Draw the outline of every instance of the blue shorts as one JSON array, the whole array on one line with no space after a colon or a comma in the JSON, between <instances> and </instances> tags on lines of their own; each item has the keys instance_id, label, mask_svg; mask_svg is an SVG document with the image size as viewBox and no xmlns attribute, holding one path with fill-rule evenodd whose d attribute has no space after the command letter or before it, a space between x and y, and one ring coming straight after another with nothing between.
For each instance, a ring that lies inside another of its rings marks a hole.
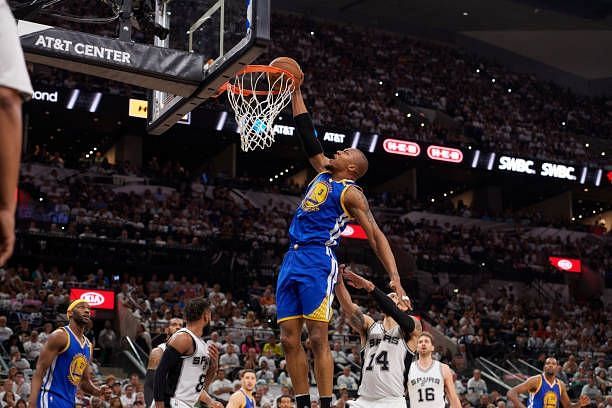
<instances>
[{"instance_id":1,"label":"blue shorts","mask_svg":"<svg viewBox=\"0 0 612 408\"><path fill-rule=\"evenodd\" d=\"M331 321L334 290L338 272L338 265L332 249L322 245L310 245L298 247L292 246L284 257L277 282L276 297L278 322L299 318L327 322Z\"/></svg>"}]
</instances>

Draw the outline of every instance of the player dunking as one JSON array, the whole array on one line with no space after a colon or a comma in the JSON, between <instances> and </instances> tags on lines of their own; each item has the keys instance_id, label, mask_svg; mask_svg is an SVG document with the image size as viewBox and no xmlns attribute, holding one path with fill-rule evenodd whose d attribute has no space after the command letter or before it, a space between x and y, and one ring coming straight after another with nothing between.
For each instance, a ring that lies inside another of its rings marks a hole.
<instances>
[{"instance_id":1,"label":"player dunking","mask_svg":"<svg viewBox=\"0 0 612 408\"><path fill-rule=\"evenodd\" d=\"M186 328L178 330L168 341L156 371L154 386L155 407L163 408L167 405L173 408L191 408L199 401L204 402L209 408L223 408L222 404L212 399L206 391L218 366L218 351L216 346L207 344L202 340L203 330L209 323L211 319L211 312L209 302L202 297L190 299L184 307L184 316L187 322Z\"/></svg>"},{"instance_id":2,"label":"player dunking","mask_svg":"<svg viewBox=\"0 0 612 408\"><path fill-rule=\"evenodd\" d=\"M434 350L433 337L430 333L424 332L418 337L417 346L418 360L412 362L408 375L408 391L411 408L442 408L446 407L445 398L448 399L451 408L461 408L461 404L457 394L453 379L453 374L450 368L445 364L433 359L432 354Z\"/></svg>"},{"instance_id":3,"label":"player dunking","mask_svg":"<svg viewBox=\"0 0 612 408\"><path fill-rule=\"evenodd\" d=\"M33 92L18 37L15 22L6 0L0 0L0 266L4 265L12 253L15 240L14 227L15 223L16 197L21 150L22 130L21 107L23 98L29 98Z\"/></svg>"},{"instance_id":4,"label":"player dunking","mask_svg":"<svg viewBox=\"0 0 612 408\"><path fill-rule=\"evenodd\" d=\"M32 380L29 406L41 408L71 408L75 406L76 391L79 386L86 393L96 396L102 395L102 389L97 387L92 383L91 370L89 363L92 357L92 345L84 334L90 322L90 306L86 301L78 299L72 302L67 309L68 325L54 331L48 338L40 354Z\"/></svg>"},{"instance_id":5,"label":"player dunking","mask_svg":"<svg viewBox=\"0 0 612 408\"><path fill-rule=\"evenodd\" d=\"M408 370L413 359L416 348L417 340L422 330L420 321L398 308L399 299L395 293L387 295L370 281L352 272L342 265L335 292L343 313L346 317L349 324L360 336L364 361L362 368L361 380L358 392L359 398L355 401L350 401L346 404L351 408L406 408L406 382ZM362 313L357 305L353 303L344 283L344 278L352 286L366 291L371 294L384 312L385 316L382 321L375 321L369 316Z\"/></svg>"},{"instance_id":6,"label":"player dunking","mask_svg":"<svg viewBox=\"0 0 612 408\"><path fill-rule=\"evenodd\" d=\"M295 390L297 408L310 407L307 360L301 341L302 327L306 324L314 357L315 376L320 398L321 408L330 408L333 383L333 363L328 342L328 325L331 318L331 310L338 267L334 252L347 222L351 219L356 219L364 229L368 237L369 243L388 273L391 281L390 285L401 299L406 295L401 285L394 257L387 239L377 225L370 211L367 199L354 182L364 175L368 168L368 161L362 152L356 149L339 150L331 159L326 157L315 134L314 128L297 83L296 90L292 96L292 107L296 130L311 164L319 174L310 183L305 196L297 210L289 229L290 247L284 258L278 278L276 295L278 320L281 330L281 341L286 356L287 366Z\"/></svg>"},{"instance_id":7,"label":"player dunking","mask_svg":"<svg viewBox=\"0 0 612 408\"><path fill-rule=\"evenodd\" d=\"M510 389L507 393L507 397L513 404L515 408L525 408L525 405L520 402L518 396L524 393L529 393L529 399L528 408L558 408L560 403L565 408L577 408L584 407L590 404L589 396L581 395L578 402L572 403L567 393L565 384L560 380L555 377L558 369L558 364L556 358L550 357L545 360L544 370L543 374L531 377L522 383Z\"/></svg>"},{"instance_id":8,"label":"player dunking","mask_svg":"<svg viewBox=\"0 0 612 408\"><path fill-rule=\"evenodd\" d=\"M160 344L150 352L145 380L144 389L145 402L147 407L151 407L153 400L153 393L155 377L155 373L167 344L165 342ZM166 341L177 331L183 327L183 319L177 318L172 318L168 323L168 325L165 329Z\"/></svg>"},{"instance_id":9,"label":"player dunking","mask_svg":"<svg viewBox=\"0 0 612 408\"><path fill-rule=\"evenodd\" d=\"M256 408L255 400L253 394L257 380L255 371L248 369L241 371L240 377L241 381L241 388L231 396L226 407L227 408Z\"/></svg>"}]
</instances>

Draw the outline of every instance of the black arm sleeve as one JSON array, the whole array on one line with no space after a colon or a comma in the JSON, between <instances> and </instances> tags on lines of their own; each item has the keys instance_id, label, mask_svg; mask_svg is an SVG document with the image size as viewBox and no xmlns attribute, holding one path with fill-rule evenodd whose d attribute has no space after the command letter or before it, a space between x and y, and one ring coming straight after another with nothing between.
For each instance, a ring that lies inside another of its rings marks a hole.
<instances>
[{"instance_id":1,"label":"black arm sleeve","mask_svg":"<svg viewBox=\"0 0 612 408\"><path fill-rule=\"evenodd\" d=\"M389 297L381 290L377 286L371 294L384 313L393 318L398 324L406 337L409 337L415 329L415 324L412 318L408 313L401 311Z\"/></svg>"},{"instance_id":2,"label":"black arm sleeve","mask_svg":"<svg viewBox=\"0 0 612 408\"><path fill-rule=\"evenodd\" d=\"M144 386L144 395L146 407L150 407L154 399L153 394L156 370L147 369Z\"/></svg>"},{"instance_id":3,"label":"black arm sleeve","mask_svg":"<svg viewBox=\"0 0 612 408\"><path fill-rule=\"evenodd\" d=\"M324 153L321 144L316 136L314 126L310 116L308 113L303 113L294 117L294 121L296 126L296 132L301 142L303 148L309 158Z\"/></svg>"},{"instance_id":4,"label":"black arm sleeve","mask_svg":"<svg viewBox=\"0 0 612 408\"><path fill-rule=\"evenodd\" d=\"M172 346L168 345L162 356L161 360L156 370L153 393L155 401L165 401L165 396L167 377L168 373L172 367L174 367L181 363L181 359L182 355Z\"/></svg>"}]
</instances>

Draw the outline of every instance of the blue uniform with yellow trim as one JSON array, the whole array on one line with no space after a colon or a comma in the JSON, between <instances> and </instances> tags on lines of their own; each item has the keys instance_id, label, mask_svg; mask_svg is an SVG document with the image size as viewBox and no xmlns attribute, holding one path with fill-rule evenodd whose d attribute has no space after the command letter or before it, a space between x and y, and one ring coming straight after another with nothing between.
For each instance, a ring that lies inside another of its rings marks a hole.
<instances>
[{"instance_id":1,"label":"blue uniform with yellow trim","mask_svg":"<svg viewBox=\"0 0 612 408\"><path fill-rule=\"evenodd\" d=\"M254 399L253 399L247 395L248 394L241 389L240 391L241 391L244 396L245 400L245 404L243 408L256 408L256 405Z\"/></svg>"},{"instance_id":2,"label":"blue uniform with yellow trim","mask_svg":"<svg viewBox=\"0 0 612 408\"><path fill-rule=\"evenodd\" d=\"M339 243L341 234L351 217L344 207L342 199L347 190L352 187L360 188L351 180L334 181L329 173L321 173L314 178L309 185L306 194L298 208L289 229L290 247L282 263L277 283L276 296L278 321L304 317L308 319L329 322L331 318L331 307L338 270L338 266L334 252Z\"/></svg>"},{"instance_id":3,"label":"blue uniform with yellow trim","mask_svg":"<svg viewBox=\"0 0 612 408\"><path fill-rule=\"evenodd\" d=\"M551 384L545 378L543 373L540 377L540 385L536 391L536 392L529 394L529 399L528 408L558 408L561 395L561 389L558 378Z\"/></svg>"},{"instance_id":4,"label":"blue uniform with yellow trim","mask_svg":"<svg viewBox=\"0 0 612 408\"><path fill-rule=\"evenodd\" d=\"M41 388L37 404L37 408L73 408L75 404L76 392L85 371L88 365L92 355L92 345L86 337L82 344L77 337L68 326L61 327L68 336L68 343L64 350L56 356L51 365L44 374Z\"/></svg>"}]
</instances>

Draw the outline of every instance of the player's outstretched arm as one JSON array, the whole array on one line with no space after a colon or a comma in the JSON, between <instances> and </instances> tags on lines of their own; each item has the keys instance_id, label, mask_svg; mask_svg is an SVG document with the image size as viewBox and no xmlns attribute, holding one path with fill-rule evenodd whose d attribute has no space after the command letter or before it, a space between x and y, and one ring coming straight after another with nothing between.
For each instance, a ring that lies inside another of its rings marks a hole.
<instances>
[{"instance_id":1,"label":"player's outstretched arm","mask_svg":"<svg viewBox=\"0 0 612 408\"><path fill-rule=\"evenodd\" d=\"M577 403L572 403L567 392L565 384L561 380L556 380L559 382L561 394L561 405L565 408L580 408L589 405L591 401L589 397L585 395L581 395Z\"/></svg>"},{"instance_id":2,"label":"player's outstretched arm","mask_svg":"<svg viewBox=\"0 0 612 408\"><path fill-rule=\"evenodd\" d=\"M147 403L147 407L150 407L151 403L153 400L153 393L155 377L155 373L161 359L163 351L160 347L156 347L150 352L145 379L144 389L145 401Z\"/></svg>"},{"instance_id":3,"label":"player's outstretched arm","mask_svg":"<svg viewBox=\"0 0 612 408\"><path fill-rule=\"evenodd\" d=\"M461 408L461 403L457 393L453 379L453 374L451 370L447 364L441 364L442 368L442 373L446 392L446 396L450 404L450 408Z\"/></svg>"},{"instance_id":4,"label":"player's outstretched arm","mask_svg":"<svg viewBox=\"0 0 612 408\"><path fill-rule=\"evenodd\" d=\"M507 397L513 404L514 408L525 408L525 405L520 401L519 396L520 394L524 394L536 391L539 386L541 380L541 376L533 376L528 379L522 383L510 389L507 393Z\"/></svg>"},{"instance_id":5,"label":"player's outstretched arm","mask_svg":"<svg viewBox=\"0 0 612 408\"><path fill-rule=\"evenodd\" d=\"M360 335L362 344L364 343L368 329L375 321L369 316L362 313L358 306L352 302L351 296L346 287L342 275L345 265L340 265L340 270L341 272L338 277L338 281L335 288L335 294L340 304L342 312L350 326Z\"/></svg>"},{"instance_id":6,"label":"player's outstretched arm","mask_svg":"<svg viewBox=\"0 0 612 408\"><path fill-rule=\"evenodd\" d=\"M42 384L42 380L44 375L53 362L56 356L60 354L66 347L69 340L66 331L59 329L53 332L48 338L40 354L37 362L35 371L32 377L31 384L31 392L29 400L29 406L33 407L37 407L37 402Z\"/></svg>"},{"instance_id":7,"label":"player's outstretched arm","mask_svg":"<svg viewBox=\"0 0 612 408\"><path fill-rule=\"evenodd\" d=\"M322 146L316 136L314 126L306 107L301 93L301 89L298 87L292 95L292 109L296 128L296 132L301 142L302 146L308 157L311 164L317 172L324 172L330 160L323 154Z\"/></svg>"},{"instance_id":8,"label":"player's outstretched arm","mask_svg":"<svg viewBox=\"0 0 612 408\"><path fill-rule=\"evenodd\" d=\"M154 392L155 408L164 408L165 392L168 373L175 367L182 363L182 355L189 355L193 353L193 342L191 336L186 333L180 332L174 336L168 341L166 349L163 354L155 373Z\"/></svg>"},{"instance_id":9,"label":"player's outstretched arm","mask_svg":"<svg viewBox=\"0 0 612 408\"><path fill-rule=\"evenodd\" d=\"M341 271L343 278L347 280L352 287L365 290L372 295L383 312L395 320L402 330L407 340L415 332L422 333L422 327L419 321L398 308L392 299L387 296L383 291L375 286L372 282L361 276L354 273L347 267L342 267Z\"/></svg>"},{"instance_id":10,"label":"player's outstretched arm","mask_svg":"<svg viewBox=\"0 0 612 408\"><path fill-rule=\"evenodd\" d=\"M364 194L357 188L349 188L345 195L344 204L349 212L359 223L363 228L368 238L368 242L388 273L390 280L390 286L400 298L400 302L407 307L404 296L407 296L403 288L402 288L394 256L388 241L386 237L377 224L369 207L369 204Z\"/></svg>"}]
</instances>

